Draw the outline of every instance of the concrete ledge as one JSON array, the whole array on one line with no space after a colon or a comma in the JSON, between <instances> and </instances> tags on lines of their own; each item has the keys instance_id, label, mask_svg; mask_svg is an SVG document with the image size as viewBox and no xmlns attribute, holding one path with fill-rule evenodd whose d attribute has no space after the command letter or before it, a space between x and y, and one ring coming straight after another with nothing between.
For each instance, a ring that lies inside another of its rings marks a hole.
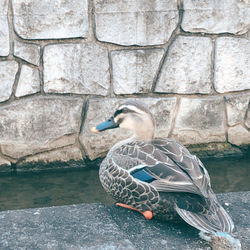
<instances>
[{"instance_id":1,"label":"concrete ledge","mask_svg":"<svg viewBox=\"0 0 250 250\"><path fill-rule=\"evenodd\" d=\"M77 205L19 210L8 211L0 212L0 219L1 223L0 232L0 249L106 249L205 249L210 249L208 243L200 239L198 235L198 231L184 223L179 224L171 223L164 223L155 220L147 221L139 214L133 211L114 206L106 206L102 204L81 204ZM236 232L234 236L240 239L242 245L242 249L247 249L250 245L250 222L249 218L250 202L250 192L241 192L237 193L218 194L218 198L234 220L236 227Z\"/></svg>"}]
</instances>

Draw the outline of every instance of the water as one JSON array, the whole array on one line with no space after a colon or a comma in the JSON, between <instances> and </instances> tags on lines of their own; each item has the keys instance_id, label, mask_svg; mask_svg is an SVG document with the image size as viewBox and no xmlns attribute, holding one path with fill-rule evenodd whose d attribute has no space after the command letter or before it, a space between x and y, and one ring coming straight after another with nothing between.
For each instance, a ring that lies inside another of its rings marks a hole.
<instances>
[{"instance_id":1,"label":"water","mask_svg":"<svg viewBox=\"0 0 250 250\"><path fill-rule=\"evenodd\" d=\"M0 176L0 211L7 210L39 207L65 205L85 203L101 202L105 204L113 204L114 202L104 191L99 181L98 172L98 168L93 168L73 169L50 172L24 173L19 173L15 176ZM203 160L203 162L210 174L213 190L217 193L227 192L250 191L250 158L228 158L224 159L209 159Z\"/></svg>"}]
</instances>

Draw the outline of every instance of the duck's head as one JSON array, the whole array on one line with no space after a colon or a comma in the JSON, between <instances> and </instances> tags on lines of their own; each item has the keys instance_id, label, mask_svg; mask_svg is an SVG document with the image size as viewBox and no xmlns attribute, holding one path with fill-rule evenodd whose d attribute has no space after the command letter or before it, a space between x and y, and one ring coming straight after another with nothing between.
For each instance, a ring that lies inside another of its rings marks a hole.
<instances>
[{"instance_id":1,"label":"duck's head","mask_svg":"<svg viewBox=\"0 0 250 250\"><path fill-rule=\"evenodd\" d=\"M118 127L132 131L136 139L141 140L148 140L154 138L154 120L152 115L144 103L139 102L130 100L119 106L117 110L115 111L113 116L106 121L95 127L90 130L93 132L100 132L109 129L119 128Z\"/></svg>"}]
</instances>

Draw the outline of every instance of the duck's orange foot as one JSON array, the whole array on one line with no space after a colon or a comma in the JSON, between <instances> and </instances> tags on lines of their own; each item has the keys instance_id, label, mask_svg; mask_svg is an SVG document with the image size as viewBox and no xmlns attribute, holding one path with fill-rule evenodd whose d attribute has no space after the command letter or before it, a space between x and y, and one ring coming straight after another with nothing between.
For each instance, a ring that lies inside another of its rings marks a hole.
<instances>
[{"instance_id":1,"label":"duck's orange foot","mask_svg":"<svg viewBox=\"0 0 250 250\"><path fill-rule=\"evenodd\" d=\"M153 218L153 214L152 211L148 210L146 211L142 211L131 206L126 204L120 203L116 203L116 205L126 208L140 212L144 217L145 219L149 220Z\"/></svg>"}]
</instances>

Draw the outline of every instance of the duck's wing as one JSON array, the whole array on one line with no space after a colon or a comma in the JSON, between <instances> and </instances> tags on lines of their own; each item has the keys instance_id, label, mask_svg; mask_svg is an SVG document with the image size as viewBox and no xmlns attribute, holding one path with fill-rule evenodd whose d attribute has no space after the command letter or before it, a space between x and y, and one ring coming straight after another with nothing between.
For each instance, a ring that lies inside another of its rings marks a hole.
<instances>
[{"instance_id":1,"label":"duck's wing","mask_svg":"<svg viewBox=\"0 0 250 250\"><path fill-rule=\"evenodd\" d=\"M153 186L158 192L178 192L179 197L183 193L190 193L190 195L186 194L180 199L176 198L175 202L175 209L180 216L184 220L189 224L205 232L215 232L219 230L226 232L233 232L234 225L230 217L217 200L211 188L209 175L200 160L189 152L186 148L179 143L173 140L168 139L166 140L154 140L150 142L137 142L127 144L119 148L117 160L125 159L132 165L124 164L126 169L135 180L146 183ZM195 194L193 202L189 200L191 194ZM116 156L112 159L116 162ZM120 161L120 166L123 164Z\"/></svg>"},{"instance_id":2,"label":"duck's wing","mask_svg":"<svg viewBox=\"0 0 250 250\"><path fill-rule=\"evenodd\" d=\"M189 177L182 172L180 168L173 165L159 163L153 166L139 165L129 170L129 173L135 178L141 181L149 183L156 188L157 191L162 192L185 192L197 194L201 195L198 188L193 184Z\"/></svg>"},{"instance_id":3,"label":"duck's wing","mask_svg":"<svg viewBox=\"0 0 250 250\"><path fill-rule=\"evenodd\" d=\"M202 195L206 198L214 194L211 189L210 179L209 175L202 162L194 155L193 155L181 144L172 139L162 140L158 139L153 141L153 145L165 155L173 161L175 165L179 167L186 176L188 176L191 181L197 188Z\"/></svg>"},{"instance_id":4,"label":"duck's wing","mask_svg":"<svg viewBox=\"0 0 250 250\"><path fill-rule=\"evenodd\" d=\"M137 164L133 164L128 170L132 176L142 181L146 178L151 178L152 180L150 184L154 186L158 191L165 192L187 192L201 195L202 196L207 197L211 195L210 180L206 170L198 158L190 153L186 148L174 140L168 139L165 140L161 139L148 142L136 142L127 144L119 148L117 160L121 160L123 158L130 162L137 162ZM120 162L118 165L129 165ZM116 161L115 156L114 159Z\"/></svg>"}]
</instances>

